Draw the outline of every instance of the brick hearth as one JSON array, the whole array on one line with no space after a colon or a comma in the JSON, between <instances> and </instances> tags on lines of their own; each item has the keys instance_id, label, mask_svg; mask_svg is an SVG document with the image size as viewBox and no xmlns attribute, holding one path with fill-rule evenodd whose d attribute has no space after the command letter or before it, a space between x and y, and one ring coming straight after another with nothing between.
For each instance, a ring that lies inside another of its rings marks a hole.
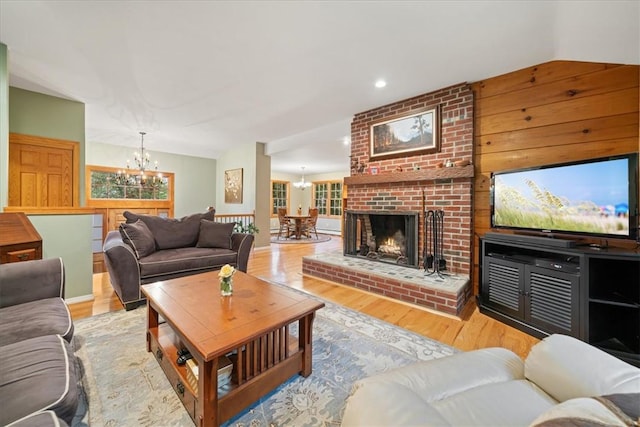
<instances>
[{"instance_id":1,"label":"brick hearth","mask_svg":"<svg viewBox=\"0 0 640 427\"><path fill-rule=\"evenodd\" d=\"M335 252L303 257L302 266L303 274L358 288L367 291L439 311L445 313L459 316L471 294L471 289L469 277L464 275L447 273L442 278L436 275L425 275L425 271L397 265L343 256L342 252Z\"/></svg>"}]
</instances>

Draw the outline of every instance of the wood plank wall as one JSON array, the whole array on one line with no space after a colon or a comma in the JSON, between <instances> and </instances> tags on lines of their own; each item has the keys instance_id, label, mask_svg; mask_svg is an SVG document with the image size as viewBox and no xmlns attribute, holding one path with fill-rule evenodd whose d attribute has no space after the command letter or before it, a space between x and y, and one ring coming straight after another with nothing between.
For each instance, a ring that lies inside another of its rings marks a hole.
<instances>
[{"instance_id":1,"label":"wood plank wall","mask_svg":"<svg viewBox=\"0 0 640 427\"><path fill-rule=\"evenodd\" d=\"M636 65L626 65L565 61L552 61L475 83L471 86L475 96L474 161L476 170L473 199L474 239L474 294L478 295L478 238L490 230L489 181L491 172L600 157L640 151L639 134L639 89L640 67ZM609 245L635 247L635 242L609 239Z\"/></svg>"}]
</instances>

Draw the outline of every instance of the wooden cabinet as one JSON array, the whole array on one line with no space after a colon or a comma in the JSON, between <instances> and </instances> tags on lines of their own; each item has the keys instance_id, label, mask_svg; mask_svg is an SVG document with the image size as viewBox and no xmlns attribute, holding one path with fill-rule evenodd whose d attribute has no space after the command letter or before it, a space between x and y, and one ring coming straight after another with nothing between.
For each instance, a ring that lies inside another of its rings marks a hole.
<instances>
[{"instance_id":1,"label":"wooden cabinet","mask_svg":"<svg viewBox=\"0 0 640 427\"><path fill-rule=\"evenodd\" d=\"M628 253L595 253L587 256L587 267L585 271L588 282L588 288L587 301L584 307L586 322L585 334L588 342L636 366L640 366L640 253L626 252Z\"/></svg>"},{"instance_id":2,"label":"wooden cabinet","mask_svg":"<svg viewBox=\"0 0 640 427\"><path fill-rule=\"evenodd\" d=\"M602 349L629 363L640 366L640 274L640 251L616 248L594 248L587 246L561 248L542 245L539 237L533 237L529 243L525 236L518 236L517 241L511 242L486 236L480 240L480 293L478 300L480 312L539 338L555 333L561 333L573 336Z\"/></svg>"},{"instance_id":3,"label":"wooden cabinet","mask_svg":"<svg viewBox=\"0 0 640 427\"><path fill-rule=\"evenodd\" d=\"M0 264L38 259L42 259L42 239L27 217L24 213L0 213Z\"/></svg>"},{"instance_id":4,"label":"wooden cabinet","mask_svg":"<svg viewBox=\"0 0 640 427\"><path fill-rule=\"evenodd\" d=\"M79 142L67 141L20 134L9 133L9 206L26 207L79 207Z\"/></svg>"},{"instance_id":5,"label":"wooden cabinet","mask_svg":"<svg viewBox=\"0 0 640 427\"><path fill-rule=\"evenodd\" d=\"M544 333L560 333L579 337L579 297L580 276L576 273L568 273L535 265L536 258L515 257L499 252L492 252L484 256L482 286L481 294L483 307L495 310L509 316L516 322L523 322L528 326Z\"/></svg>"}]
</instances>

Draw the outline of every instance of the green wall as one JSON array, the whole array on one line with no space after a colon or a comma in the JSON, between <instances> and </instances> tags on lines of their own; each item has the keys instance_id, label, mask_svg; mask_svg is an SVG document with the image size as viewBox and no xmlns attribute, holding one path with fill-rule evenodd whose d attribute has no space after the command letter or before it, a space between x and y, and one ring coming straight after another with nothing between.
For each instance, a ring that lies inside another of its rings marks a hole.
<instances>
[{"instance_id":1,"label":"green wall","mask_svg":"<svg viewBox=\"0 0 640 427\"><path fill-rule=\"evenodd\" d=\"M80 188L80 206L84 205L84 165L83 161L85 148L85 107L83 103L42 94L13 87L9 87L9 126L10 132L78 142L80 146L80 155L81 163L79 180Z\"/></svg>"},{"instance_id":2,"label":"green wall","mask_svg":"<svg viewBox=\"0 0 640 427\"><path fill-rule=\"evenodd\" d=\"M28 215L29 219L41 236L43 243L43 258L53 258L62 257L65 269L65 299L78 298L84 300L93 295L93 263L91 243L92 215Z\"/></svg>"},{"instance_id":3,"label":"green wall","mask_svg":"<svg viewBox=\"0 0 640 427\"><path fill-rule=\"evenodd\" d=\"M84 104L77 102L11 87L9 87L9 110L8 119L10 132L78 142L80 146L80 173L81 205L84 205L84 169L85 115ZM66 278L66 287L65 298L89 299L93 293L91 240L92 236L91 215L77 215L29 215L30 220L43 239L43 258L62 257L65 266ZM8 166L0 171L4 180L8 178ZM4 200L3 206L7 206L8 196Z\"/></svg>"},{"instance_id":4,"label":"green wall","mask_svg":"<svg viewBox=\"0 0 640 427\"><path fill-rule=\"evenodd\" d=\"M6 45L0 43L0 212L8 203L8 145L9 123L9 104L8 67L8 51Z\"/></svg>"}]
</instances>

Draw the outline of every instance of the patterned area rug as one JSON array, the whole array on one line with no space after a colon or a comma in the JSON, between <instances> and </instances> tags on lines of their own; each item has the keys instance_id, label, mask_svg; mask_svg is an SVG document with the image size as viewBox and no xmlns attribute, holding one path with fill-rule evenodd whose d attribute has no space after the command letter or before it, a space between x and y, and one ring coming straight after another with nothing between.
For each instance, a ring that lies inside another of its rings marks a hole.
<instances>
[{"instance_id":1,"label":"patterned area rug","mask_svg":"<svg viewBox=\"0 0 640 427\"><path fill-rule=\"evenodd\" d=\"M322 234L318 234L317 239L314 235L310 238L303 236L299 239L293 238L288 238L284 237L278 238L276 233L275 235L271 235L270 242L280 244L297 244L320 243L330 241L331 237L328 235Z\"/></svg>"},{"instance_id":2,"label":"patterned area rug","mask_svg":"<svg viewBox=\"0 0 640 427\"><path fill-rule=\"evenodd\" d=\"M453 354L455 349L382 321L329 302L325 301L326 306L317 312L313 333L313 373L307 378L295 376L227 423L226 426L339 426L347 397L353 384L357 379L422 360L427 360ZM129 312L121 311L75 321L76 351L84 371L83 383L87 397L89 426L188 426L193 424L153 356L146 351L145 331L146 309L142 307Z\"/></svg>"}]
</instances>

